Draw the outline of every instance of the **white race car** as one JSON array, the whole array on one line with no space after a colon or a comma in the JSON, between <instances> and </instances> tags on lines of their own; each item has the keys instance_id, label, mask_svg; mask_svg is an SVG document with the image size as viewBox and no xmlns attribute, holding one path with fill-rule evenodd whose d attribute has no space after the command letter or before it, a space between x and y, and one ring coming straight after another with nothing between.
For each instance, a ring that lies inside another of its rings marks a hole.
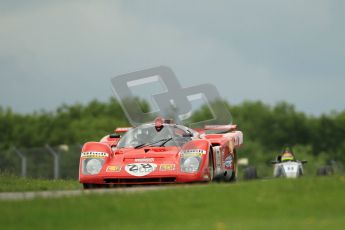
<instances>
[{"instance_id":1,"label":"white race car","mask_svg":"<svg viewBox=\"0 0 345 230\"><path fill-rule=\"evenodd\" d=\"M280 155L279 155L275 161L272 161L272 164L274 164L274 169L273 176L276 177L297 178L301 176L303 176L304 172L303 168L303 164L308 163L305 160L301 161L296 160L294 154L290 151L285 151Z\"/></svg>"},{"instance_id":2,"label":"white race car","mask_svg":"<svg viewBox=\"0 0 345 230\"><path fill-rule=\"evenodd\" d=\"M307 161L287 161L283 162L273 161L272 162L274 165L274 169L273 176L276 177L296 178L304 175L303 165L305 163L307 163Z\"/></svg>"}]
</instances>

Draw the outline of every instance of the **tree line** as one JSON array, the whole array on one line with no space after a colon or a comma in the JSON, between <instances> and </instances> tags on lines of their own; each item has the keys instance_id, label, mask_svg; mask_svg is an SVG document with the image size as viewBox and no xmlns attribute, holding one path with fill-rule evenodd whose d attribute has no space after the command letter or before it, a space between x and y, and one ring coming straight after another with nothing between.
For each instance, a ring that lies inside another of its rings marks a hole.
<instances>
[{"instance_id":1,"label":"tree line","mask_svg":"<svg viewBox=\"0 0 345 230\"><path fill-rule=\"evenodd\" d=\"M281 150L286 145L293 147L300 152L306 152L316 157L321 156L325 159L334 160L345 162L345 125L345 112L334 112L317 116L313 116L297 111L293 105L283 102L271 106L259 101L246 101L240 104L234 105L225 102L233 117L233 121L244 134L245 140L243 155L250 156L254 159L270 158ZM13 145L21 147L33 147L42 146L48 143L52 145L83 143L87 141L97 141L103 136L112 132L116 127L129 125L125 115L120 105L116 99L112 98L105 102L94 100L87 104L62 105L54 111L43 111L26 114L15 113L9 108L0 107L0 149L8 149ZM206 107L202 107L195 115L195 119L200 120L210 115Z\"/></svg>"}]
</instances>

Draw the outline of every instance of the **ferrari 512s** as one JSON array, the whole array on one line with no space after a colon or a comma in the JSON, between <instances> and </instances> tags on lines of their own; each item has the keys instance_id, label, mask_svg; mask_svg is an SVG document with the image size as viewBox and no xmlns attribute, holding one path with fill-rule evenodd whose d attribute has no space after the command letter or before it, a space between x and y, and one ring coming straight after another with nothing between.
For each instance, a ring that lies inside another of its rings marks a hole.
<instances>
[{"instance_id":1,"label":"ferrari 512s","mask_svg":"<svg viewBox=\"0 0 345 230\"><path fill-rule=\"evenodd\" d=\"M173 124L171 120L165 120L161 118L157 118L154 122L141 125L137 127L129 128L117 128L114 133L106 136L98 142L89 142L85 143L82 149L80 160L79 175L79 181L83 184L85 188L112 187L117 185L148 184L187 183L196 182L208 182L213 180L232 181L236 181L237 169L237 156L236 149L243 144L243 136L242 132L236 130L236 125L216 125L206 126L202 129L192 129L181 125Z\"/></svg>"}]
</instances>

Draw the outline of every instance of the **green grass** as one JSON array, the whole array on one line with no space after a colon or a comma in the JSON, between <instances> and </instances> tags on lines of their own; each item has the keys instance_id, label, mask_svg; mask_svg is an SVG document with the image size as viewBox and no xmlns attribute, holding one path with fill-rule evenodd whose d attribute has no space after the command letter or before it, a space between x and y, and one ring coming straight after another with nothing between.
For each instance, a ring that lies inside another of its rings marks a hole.
<instances>
[{"instance_id":1,"label":"green grass","mask_svg":"<svg viewBox=\"0 0 345 230\"><path fill-rule=\"evenodd\" d=\"M345 229L345 177L338 177L312 178L305 178L294 180L281 179L261 181L241 182L234 184L217 184L190 186L180 186L165 190L130 193L120 193L97 195L93 194L76 197L71 197L48 199L40 199L21 201L0 201L0 229L130 229L266 229Z\"/></svg>"},{"instance_id":2,"label":"green grass","mask_svg":"<svg viewBox=\"0 0 345 230\"><path fill-rule=\"evenodd\" d=\"M29 191L37 191L56 190L60 190L79 189L83 187L75 180L57 180L37 179L23 178L11 175L0 175L0 192Z\"/></svg>"}]
</instances>

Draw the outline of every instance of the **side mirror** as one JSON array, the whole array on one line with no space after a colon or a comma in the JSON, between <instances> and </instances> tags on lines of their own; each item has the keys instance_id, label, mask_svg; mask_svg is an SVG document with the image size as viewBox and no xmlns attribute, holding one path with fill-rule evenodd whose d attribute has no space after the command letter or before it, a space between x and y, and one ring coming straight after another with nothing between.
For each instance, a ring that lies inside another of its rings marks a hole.
<instances>
[{"instance_id":1,"label":"side mirror","mask_svg":"<svg viewBox=\"0 0 345 230\"><path fill-rule=\"evenodd\" d=\"M183 135L181 136L186 137L193 137L193 134L191 133L183 133Z\"/></svg>"},{"instance_id":2,"label":"side mirror","mask_svg":"<svg viewBox=\"0 0 345 230\"><path fill-rule=\"evenodd\" d=\"M113 134L115 133L109 135L110 138L119 138L122 136L118 134Z\"/></svg>"},{"instance_id":3,"label":"side mirror","mask_svg":"<svg viewBox=\"0 0 345 230\"><path fill-rule=\"evenodd\" d=\"M301 163L303 164L305 164L309 161L305 160L302 160Z\"/></svg>"}]
</instances>

